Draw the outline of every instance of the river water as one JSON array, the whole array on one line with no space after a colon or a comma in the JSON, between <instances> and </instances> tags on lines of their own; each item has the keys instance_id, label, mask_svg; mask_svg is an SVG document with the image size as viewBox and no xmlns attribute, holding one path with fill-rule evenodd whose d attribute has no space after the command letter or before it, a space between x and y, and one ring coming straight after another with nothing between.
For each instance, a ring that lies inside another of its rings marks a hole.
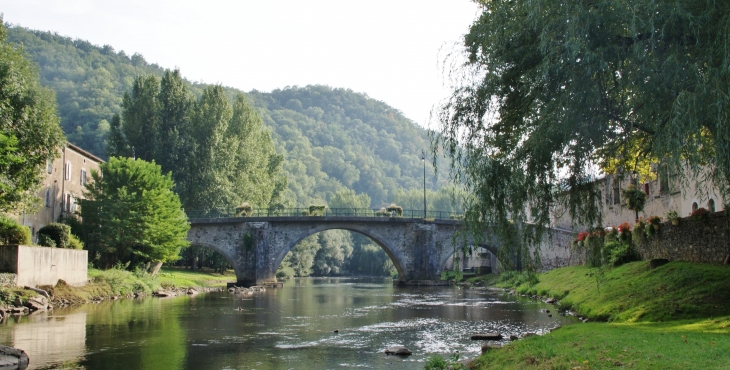
<instances>
[{"instance_id":1,"label":"river water","mask_svg":"<svg viewBox=\"0 0 730 370\"><path fill-rule=\"evenodd\" d=\"M447 356L459 350L461 358L472 358L479 354L482 342L469 340L470 334L496 331L504 334L541 333L557 326L573 323L574 319L558 315L554 306L491 291L450 287L393 287L390 279L370 278L306 278L287 281L284 287L249 296L226 293L206 293L188 297L129 299L55 310L51 313L6 320L0 327L1 344L22 348L31 356L30 369L82 368L87 369L352 369L422 369L428 354L439 353ZM415 353L408 357L387 356L382 352L391 345L404 345ZM552 310L553 318L543 311Z\"/></svg>"}]
</instances>

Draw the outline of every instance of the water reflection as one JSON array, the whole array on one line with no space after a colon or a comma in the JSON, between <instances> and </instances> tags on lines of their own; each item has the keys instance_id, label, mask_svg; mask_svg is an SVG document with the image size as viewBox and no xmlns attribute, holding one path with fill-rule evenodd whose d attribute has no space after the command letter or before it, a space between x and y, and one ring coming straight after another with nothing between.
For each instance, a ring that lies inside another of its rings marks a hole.
<instances>
[{"instance_id":1,"label":"water reflection","mask_svg":"<svg viewBox=\"0 0 730 370\"><path fill-rule=\"evenodd\" d=\"M79 312L63 315L49 315L46 311L25 317L10 317L4 325L12 329L1 331L2 344L24 349L31 357L31 368L68 363L72 363L80 359L85 355L86 329L87 312Z\"/></svg>"},{"instance_id":2,"label":"water reflection","mask_svg":"<svg viewBox=\"0 0 730 370\"><path fill-rule=\"evenodd\" d=\"M86 369L282 369L386 368L422 369L426 355L435 352L447 354L457 350L469 357L479 354L481 343L469 340L472 333L495 331L507 334L544 331L561 324L569 323L571 319L558 316L551 318L539 311L550 306L480 290L467 290L444 287L394 288L387 279L300 279L287 282L284 289L271 289L260 295L248 296L219 293L202 294L195 297L153 298L102 303L54 313L58 319L10 323L0 326L0 338L29 352L32 368L50 368L65 361L76 361ZM383 350L392 345L404 345L414 352L413 357L401 358L383 355ZM59 324L55 330L48 323ZM18 338L29 338L21 343Z\"/></svg>"}]
</instances>

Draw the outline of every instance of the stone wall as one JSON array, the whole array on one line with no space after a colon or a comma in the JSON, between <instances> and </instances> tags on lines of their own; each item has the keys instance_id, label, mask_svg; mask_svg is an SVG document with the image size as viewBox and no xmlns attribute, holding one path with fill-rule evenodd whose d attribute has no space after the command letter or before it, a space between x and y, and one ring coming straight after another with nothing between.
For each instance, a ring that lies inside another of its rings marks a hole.
<instances>
[{"instance_id":1,"label":"stone wall","mask_svg":"<svg viewBox=\"0 0 730 370\"><path fill-rule=\"evenodd\" d=\"M575 250L571 247L571 243L577 234L569 230L557 229L551 229L546 237L540 247L540 258L541 264L539 270L543 272L558 268L570 266L581 265L585 263L585 253Z\"/></svg>"},{"instance_id":2,"label":"stone wall","mask_svg":"<svg viewBox=\"0 0 730 370\"><path fill-rule=\"evenodd\" d=\"M672 261L676 260L707 263L722 263L730 252L729 226L727 217L721 213L712 214L707 220L693 220L689 218L682 219L677 227L668 222L661 224L657 236L643 240L635 244L643 260L662 258Z\"/></svg>"},{"instance_id":3,"label":"stone wall","mask_svg":"<svg viewBox=\"0 0 730 370\"><path fill-rule=\"evenodd\" d=\"M17 282L17 275L14 273L0 273L0 286L5 287L12 287L16 286Z\"/></svg>"},{"instance_id":4,"label":"stone wall","mask_svg":"<svg viewBox=\"0 0 730 370\"><path fill-rule=\"evenodd\" d=\"M87 283L88 251L81 250L29 246L1 246L0 251L0 272L16 274L16 286L55 285L60 278L72 286L83 286Z\"/></svg>"}]
</instances>

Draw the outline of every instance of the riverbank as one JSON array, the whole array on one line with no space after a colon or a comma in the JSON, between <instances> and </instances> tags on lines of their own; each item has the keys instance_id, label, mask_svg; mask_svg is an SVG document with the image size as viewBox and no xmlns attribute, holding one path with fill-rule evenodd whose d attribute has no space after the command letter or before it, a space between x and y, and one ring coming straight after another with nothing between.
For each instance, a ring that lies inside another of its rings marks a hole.
<instances>
[{"instance_id":1,"label":"riverbank","mask_svg":"<svg viewBox=\"0 0 730 370\"><path fill-rule=\"evenodd\" d=\"M491 349L471 363L471 369L597 369L623 367L642 369L730 368L730 303L730 267L683 262L675 262L650 270L648 261L632 263L606 270L581 266L557 269L537 276L540 281L533 285L526 279L510 279L519 283L497 282L497 286L515 290L516 294L555 298L560 310L571 310L584 317L590 322L566 326L542 336L533 336L516 341L500 349Z\"/></svg>"},{"instance_id":2,"label":"riverbank","mask_svg":"<svg viewBox=\"0 0 730 370\"><path fill-rule=\"evenodd\" d=\"M227 282L236 280L234 272L222 274L208 270L199 270L193 271L182 268L169 268L163 267L158 275L153 276L144 272L133 272L121 269L100 270L96 269L88 269L89 282L84 287L72 287L61 281L55 286L43 286L37 287L49 293L51 305L57 307L62 306L153 295L157 292L163 291L186 295L192 287L195 291L204 291L224 289ZM13 307L20 307L30 299L39 295L38 292L17 287L19 288L0 288L0 307L4 307L11 311Z\"/></svg>"}]
</instances>

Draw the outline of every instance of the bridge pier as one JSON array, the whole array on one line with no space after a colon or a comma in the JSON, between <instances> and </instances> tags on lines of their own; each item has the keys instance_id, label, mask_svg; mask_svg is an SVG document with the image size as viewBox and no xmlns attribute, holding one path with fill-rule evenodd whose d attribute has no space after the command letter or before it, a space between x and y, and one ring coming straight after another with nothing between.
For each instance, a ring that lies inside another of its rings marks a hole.
<instances>
[{"instance_id":1,"label":"bridge pier","mask_svg":"<svg viewBox=\"0 0 730 370\"><path fill-rule=\"evenodd\" d=\"M391 259L399 274L399 279L405 283L425 280L438 281L447 259L467 241L454 236L463 227L460 220L440 220L425 222L421 219L412 219L381 217L305 216L301 217L248 217L205 219L191 219L191 228L187 237L193 244L211 247L223 255L236 270L237 284L241 286L251 286L276 281L275 275L278 267L288 252L299 242L309 236L325 230L342 229L360 233L368 237L380 246Z\"/></svg>"}]
</instances>

